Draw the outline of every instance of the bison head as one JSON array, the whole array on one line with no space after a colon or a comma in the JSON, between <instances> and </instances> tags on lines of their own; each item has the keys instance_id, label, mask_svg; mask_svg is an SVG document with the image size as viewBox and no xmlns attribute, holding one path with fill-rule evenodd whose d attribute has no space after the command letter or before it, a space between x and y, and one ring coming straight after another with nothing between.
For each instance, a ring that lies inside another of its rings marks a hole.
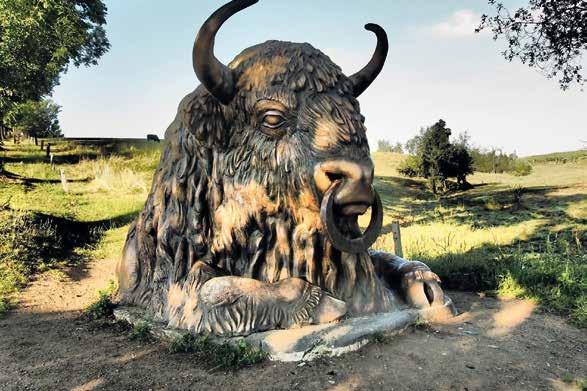
<instances>
[{"instance_id":1,"label":"bison head","mask_svg":"<svg viewBox=\"0 0 587 391\"><path fill-rule=\"evenodd\" d=\"M375 209L372 227L366 235L353 240L342 235L334 221L333 207L342 215L356 221L356 216L365 212L376 200L376 194L372 188L373 164L370 158L363 117L356 98L370 85L382 68L388 49L387 37L383 29L374 23L364 26L377 35L378 43L374 56L364 69L349 77L323 53L308 44L271 41L246 49L227 66L220 63L214 56L213 50L216 32L230 16L257 2L253 0L242 0L229 3L214 13L202 26L194 43L193 60L195 72L205 88L218 102L224 126L222 136L224 156L220 169L232 186L253 188L261 193L260 198L267 198L276 203L276 207L288 210L300 221L303 213L316 213L318 202L335 183L337 191L332 193L330 206L324 199L322 224L331 241L338 249L355 252L365 251L375 238L377 222L380 217L380 208Z\"/></svg>"}]
</instances>

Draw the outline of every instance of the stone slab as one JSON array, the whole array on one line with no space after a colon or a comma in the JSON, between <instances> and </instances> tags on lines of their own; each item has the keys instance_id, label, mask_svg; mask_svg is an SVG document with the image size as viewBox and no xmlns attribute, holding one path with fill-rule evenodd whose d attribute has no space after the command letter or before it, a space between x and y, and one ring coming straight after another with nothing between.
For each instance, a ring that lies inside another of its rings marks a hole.
<instances>
[{"instance_id":1,"label":"stone slab","mask_svg":"<svg viewBox=\"0 0 587 391\"><path fill-rule=\"evenodd\" d=\"M282 330L274 330L252 334L246 337L224 338L216 337L212 339L219 343L227 342L232 343L243 339L250 344L258 347L267 352L271 360L287 362L298 361L307 361L326 356L336 356L359 349L370 341L377 334L393 335L401 332L419 320L433 320L440 317L445 317L455 315L456 311L451 299L445 296L445 301L444 305L421 310L409 309L360 317L349 318L338 322L316 325L310 325L297 328ZM187 331L173 328L148 316L145 311L137 307L120 306L114 310L115 318L126 321L133 325L138 323L145 322L149 324L151 333L157 338L165 340L172 340L183 336Z\"/></svg>"}]
</instances>

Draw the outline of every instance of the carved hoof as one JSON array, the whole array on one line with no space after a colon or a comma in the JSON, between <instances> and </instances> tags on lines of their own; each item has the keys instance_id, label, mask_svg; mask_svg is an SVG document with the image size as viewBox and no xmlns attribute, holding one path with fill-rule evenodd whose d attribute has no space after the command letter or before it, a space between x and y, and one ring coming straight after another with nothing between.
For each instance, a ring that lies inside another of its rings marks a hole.
<instances>
[{"instance_id":1,"label":"carved hoof","mask_svg":"<svg viewBox=\"0 0 587 391\"><path fill-rule=\"evenodd\" d=\"M412 306L418 308L425 308L444 305L444 294L439 284L441 279L424 264L420 262L410 262L401 268L403 273L402 284L402 289L405 295L406 301Z\"/></svg>"},{"instance_id":2,"label":"carved hoof","mask_svg":"<svg viewBox=\"0 0 587 391\"><path fill-rule=\"evenodd\" d=\"M203 317L197 331L201 332L227 336L232 335L247 335L254 332L278 328L287 328L301 324L329 322L338 319L346 313L346 304L322 292L320 288L298 278L290 278L271 284L248 278L233 276L224 276L210 279L202 286L199 295Z\"/></svg>"},{"instance_id":3,"label":"carved hoof","mask_svg":"<svg viewBox=\"0 0 587 391\"><path fill-rule=\"evenodd\" d=\"M323 295L317 307L315 308L314 313L311 319L311 323L317 324L322 323L327 323L332 322L338 320L344 316L347 312L347 304L343 301L335 298L327 294L323 294Z\"/></svg>"}]
</instances>

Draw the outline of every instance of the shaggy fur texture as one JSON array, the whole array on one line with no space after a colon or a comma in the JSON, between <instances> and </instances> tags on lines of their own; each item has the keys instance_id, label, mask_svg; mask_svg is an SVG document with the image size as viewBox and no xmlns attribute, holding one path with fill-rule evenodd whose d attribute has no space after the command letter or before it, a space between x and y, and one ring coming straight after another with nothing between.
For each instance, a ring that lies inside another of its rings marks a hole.
<instances>
[{"instance_id":1,"label":"shaggy fur texture","mask_svg":"<svg viewBox=\"0 0 587 391\"><path fill-rule=\"evenodd\" d=\"M319 215L320 195L311 179L314 165L332 159L344 159L361 163L370 161L368 144L358 102L353 96L351 82L328 57L307 43L269 41L245 50L230 63L239 91L230 104L223 106L201 86L182 100L176 118L165 133L167 144L154 178L151 191L144 209L129 231L124 258L119 271L122 277L121 293L123 302L144 306L175 326L211 330L210 326L203 326L197 294L204 283L214 276L227 275L248 277L263 282L274 283L289 277L297 277L346 302L352 314L389 310L394 307L389 291L377 276L369 253L347 254L334 249L323 234ZM286 114L286 122L277 136L263 129L256 111L267 102L280 104ZM349 235L360 235L355 218L338 222Z\"/></svg>"}]
</instances>

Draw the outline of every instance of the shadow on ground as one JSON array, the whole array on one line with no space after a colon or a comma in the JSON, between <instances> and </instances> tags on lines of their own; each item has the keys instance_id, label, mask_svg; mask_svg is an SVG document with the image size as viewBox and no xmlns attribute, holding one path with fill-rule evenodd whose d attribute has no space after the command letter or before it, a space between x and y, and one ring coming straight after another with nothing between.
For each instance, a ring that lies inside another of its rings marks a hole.
<instances>
[{"instance_id":1,"label":"shadow on ground","mask_svg":"<svg viewBox=\"0 0 587 391\"><path fill-rule=\"evenodd\" d=\"M426 328L412 328L398 336L381 338L358 351L335 358L325 358L304 364L268 362L232 372L206 370L191 354L170 354L164 344L130 341L126 329L99 322L90 323L80 320L78 311L40 313L20 311L0 321L0 328L5 346L0 352L0 380L5 390L30 389L74 389L78 390L127 389L274 390L278 389L299 390L458 389L537 389L550 388L567 374L578 377L587 370L580 342L584 337L580 332L555 317L532 313L531 306L524 302L501 302L490 298L482 299L471 294L453 293L453 298L463 314L450 323Z\"/></svg>"}]
</instances>

